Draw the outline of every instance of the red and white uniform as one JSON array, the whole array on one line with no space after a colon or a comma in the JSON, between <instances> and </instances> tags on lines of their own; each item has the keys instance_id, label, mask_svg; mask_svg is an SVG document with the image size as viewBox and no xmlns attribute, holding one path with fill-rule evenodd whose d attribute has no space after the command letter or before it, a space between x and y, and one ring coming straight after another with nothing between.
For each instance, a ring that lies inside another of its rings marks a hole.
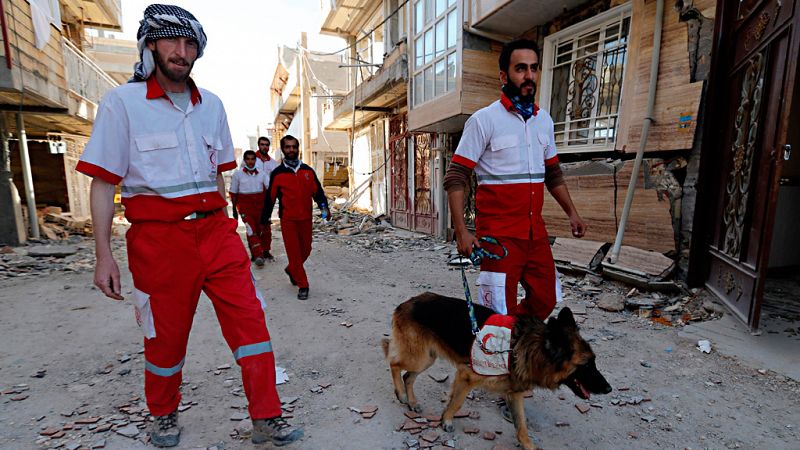
<instances>
[{"instance_id":1,"label":"red and white uniform","mask_svg":"<svg viewBox=\"0 0 800 450\"><path fill-rule=\"evenodd\" d=\"M476 229L478 236L491 236L497 238L508 250L508 256L501 260L483 259L479 281L481 295L504 296L508 315L530 314L545 320L555 305L555 270L544 221L541 215L545 189L545 167L558 163L552 119L548 113L534 105L534 115L526 121L517 113L509 100L502 94L501 99L478 111L467 120L453 161L475 170L478 183L476 195ZM526 298L518 305L516 300L517 284L521 282L526 291Z\"/></svg>"},{"instance_id":2,"label":"red and white uniform","mask_svg":"<svg viewBox=\"0 0 800 450\"><path fill-rule=\"evenodd\" d=\"M205 292L213 303L225 338L242 370L244 388L248 398L250 415L255 419L280 416L281 408L275 385L274 357L263 311L263 299L257 291L250 270L250 261L236 231L237 224L221 211L228 204L217 189L217 174L236 167L231 137L224 108L219 98L210 92L198 89L190 79L191 101L185 112L173 104L152 75L146 82L128 83L111 90L100 103L92 135L77 167L78 171L113 184L121 183L126 216L132 225L126 236L130 269L132 274L137 318L145 333L145 394L150 413L156 416L168 415L177 408L181 397L179 390L189 333L200 293ZM183 220L197 212L209 214L206 218Z\"/></svg>"},{"instance_id":3,"label":"red and white uniform","mask_svg":"<svg viewBox=\"0 0 800 450\"><path fill-rule=\"evenodd\" d=\"M278 167L279 163L273 158L268 155L263 156L259 150L255 151L257 157L256 160L256 168L265 173L265 176L269 179L272 171Z\"/></svg>"},{"instance_id":4,"label":"red and white uniform","mask_svg":"<svg viewBox=\"0 0 800 450\"><path fill-rule=\"evenodd\" d=\"M248 244L253 259L260 257L271 249L271 226L260 224L260 218L263 208L266 194L269 187L269 174L258 168L258 162L254 169L250 170L243 166L234 173L231 181L230 196L245 224Z\"/></svg>"},{"instance_id":5,"label":"red and white uniform","mask_svg":"<svg viewBox=\"0 0 800 450\"><path fill-rule=\"evenodd\" d=\"M262 214L262 223L267 223L272 214L275 203L279 201L279 213L281 229L288 260L286 269L299 288L309 288L309 283L304 267L304 263L311 254L312 246L312 199L317 203L320 209L327 209L328 205L322 186L317 177L315 172L310 166L301 163L295 168L282 164L272 172L271 176L269 194L264 204L264 210Z\"/></svg>"}]
</instances>

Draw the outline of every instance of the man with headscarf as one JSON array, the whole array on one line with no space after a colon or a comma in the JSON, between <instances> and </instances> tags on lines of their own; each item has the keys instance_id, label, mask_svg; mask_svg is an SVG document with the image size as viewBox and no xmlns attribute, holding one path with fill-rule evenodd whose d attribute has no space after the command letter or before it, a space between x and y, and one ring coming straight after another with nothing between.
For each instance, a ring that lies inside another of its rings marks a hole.
<instances>
[{"instance_id":1,"label":"man with headscarf","mask_svg":"<svg viewBox=\"0 0 800 450\"><path fill-rule=\"evenodd\" d=\"M309 282L303 265L311 254L312 244L312 198L318 205L323 219L329 218L330 213L324 191L314 170L299 159L299 140L291 135L286 135L279 141L284 156L283 161L271 174L270 187L261 217L262 224L268 225L276 202L280 200L279 212L281 231L288 260L288 264L284 271L288 276L291 283L299 287L297 298L302 301L309 298Z\"/></svg>"},{"instance_id":2,"label":"man with headscarf","mask_svg":"<svg viewBox=\"0 0 800 450\"><path fill-rule=\"evenodd\" d=\"M162 447L178 446L181 431L177 418L186 345L200 293L205 292L212 301L225 338L240 368L254 426L252 440L256 443L271 441L279 446L300 439L303 430L290 426L281 416L282 410L275 384L275 364L264 312L265 301L255 286L246 251L236 231L237 223L225 215L226 202L222 172L236 168L231 137L223 104L213 93L198 88L189 76L195 60L202 55L207 40L202 26L191 13L174 5L148 5L137 34L141 59L130 82L107 93L99 106L93 132L76 170L92 177L91 205L96 241L95 285L108 297L123 301L119 269L112 255L110 241L115 185L120 183L126 217L132 224L126 236L136 318L144 334L145 390L147 405L154 420L150 433L152 444Z\"/></svg>"}]
</instances>

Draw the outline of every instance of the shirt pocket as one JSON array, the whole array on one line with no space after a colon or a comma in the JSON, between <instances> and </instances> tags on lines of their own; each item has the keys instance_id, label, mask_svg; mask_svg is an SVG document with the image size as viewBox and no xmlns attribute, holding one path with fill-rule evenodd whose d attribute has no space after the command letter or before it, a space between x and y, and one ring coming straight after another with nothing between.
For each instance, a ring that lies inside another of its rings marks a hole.
<instances>
[{"instance_id":1,"label":"shirt pocket","mask_svg":"<svg viewBox=\"0 0 800 450\"><path fill-rule=\"evenodd\" d=\"M178 138L176 132L162 132L134 137L140 161L142 165L141 172L148 185L162 187L181 179L182 155L180 151Z\"/></svg>"},{"instance_id":2,"label":"shirt pocket","mask_svg":"<svg viewBox=\"0 0 800 450\"><path fill-rule=\"evenodd\" d=\"M222 151L222 143L220 138L212 135L204 134L203 138L205 145L205 149L206 153L203 159L206 165L205 169L209 180L216 180L218 169L218 159Z\"/></svg>"},{"instance_id":3,"label":"shirt pocket","mask_svg":"<svg viewBox=\"0 0 800 450\"><path fill-rule=\"evenodd\" d=\"M517 173L522 161L522 151L519 137L515 135L504 135L493 137L490 141L490 151L486 152L487 162L490 164L489 171L494 174L502 174Z\"/></svg>"}]
</instances>

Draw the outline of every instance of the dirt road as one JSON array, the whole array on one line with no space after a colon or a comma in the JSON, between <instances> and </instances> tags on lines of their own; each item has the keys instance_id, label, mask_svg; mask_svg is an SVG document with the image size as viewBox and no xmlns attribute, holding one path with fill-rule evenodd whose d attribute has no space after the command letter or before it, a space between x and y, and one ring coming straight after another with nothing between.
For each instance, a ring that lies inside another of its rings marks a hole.
<instances>
[{"instance_id":1,"label":"dirt road","mask_svg":"<svg viewBox=\"0 0 800 450\"><path fill-rule=\"evenodd\" d=\"M459 274L446 268L448 246L402 233L378 246L366 236L318 237L308 266L311 283L311 298L301 303L282 271L286 261L277 229L274 245L278 259L254 274L269 303L267 315L278 365L286 369L290 381L278 387L293 421L306 427L306 436L294 449L383 449L451 445L466 449L515 448L512 426L499 417L496 395L477 391L463 408L473 416L456 420L456 431L447 435L439 428L413 435L407 430L397 431L407 418L395 399L379 342L387 331L393 306L425 290L462 297ZM530 433L543 448L735 448L798 449L799 384L713 354L704 354L677 337L677 331L631 315L604 312L567 294L566 304L585 311L581 333L592 342L600 369L616 389L610 395L594 397L586 404L565 388L554 392L538 391L526 403ZM131 303L106 300L91 286L92 274L86 271L0 280L0 448L88 448L94 444L116 449L146 448L144 426L142 337L136 326ZM184 429L180 448L255 448L248 440L240 440L235 429L247 433L240 374L223 340L210 303L205 297L198 307L184 369L184 402L180 419ZM422 375L416 388L426 413L440 414L449 384ZM452 371L440 361L429 372L438 376ZM125 269L123 291L130 297L131 277ZM369 411L377 406L377 414L368 419L352 409ZM123 241L117 240L119 261L125 266ZM83 242L81 254L91 254L92 241ZM467 435L463 429L476 428L480 432ZM575 405L589 408L583 414Z\"/></svg>"}]
</instances>

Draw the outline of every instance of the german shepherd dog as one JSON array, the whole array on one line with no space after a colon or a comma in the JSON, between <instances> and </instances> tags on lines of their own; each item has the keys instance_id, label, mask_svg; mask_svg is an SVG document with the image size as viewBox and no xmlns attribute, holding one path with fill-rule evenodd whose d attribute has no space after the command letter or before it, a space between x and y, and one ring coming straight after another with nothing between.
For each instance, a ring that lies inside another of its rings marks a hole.
<instances>
[{"instance_id":1,"label":"german shepherd dog","mask_svg":"<svg viewBox=\"0 0 800 450\"><path fill-rule=\"evenodd\" d=\"M391 339L382 339L383 350L390 367L397 399L414 411L422 412L412 388L417 376L431 366L440 356L457 366L448 403L442 415L442 426L445 431L452 432L454 415L460 408L469 392L477 387L505 394L516 430L517 439L524 449L536 449L528 435L523 402L525 392L535 387L554 390L563 384L570 388L579 398L588 399L591 393L604 394L611 392L612 388L595 366L595 356L590 346L580 335L571 310L565 306L555 318L550 318L546 323L529 316L519 316L511 332L511 349L508 375L494 376L479 375L470 368L470 354L474 339L465 300L443 296L427 292L410 299L399 305L393 313ZM475 304L475 312L479 327L494 313L491 309Z\"/></svg>"}]
</instances>

